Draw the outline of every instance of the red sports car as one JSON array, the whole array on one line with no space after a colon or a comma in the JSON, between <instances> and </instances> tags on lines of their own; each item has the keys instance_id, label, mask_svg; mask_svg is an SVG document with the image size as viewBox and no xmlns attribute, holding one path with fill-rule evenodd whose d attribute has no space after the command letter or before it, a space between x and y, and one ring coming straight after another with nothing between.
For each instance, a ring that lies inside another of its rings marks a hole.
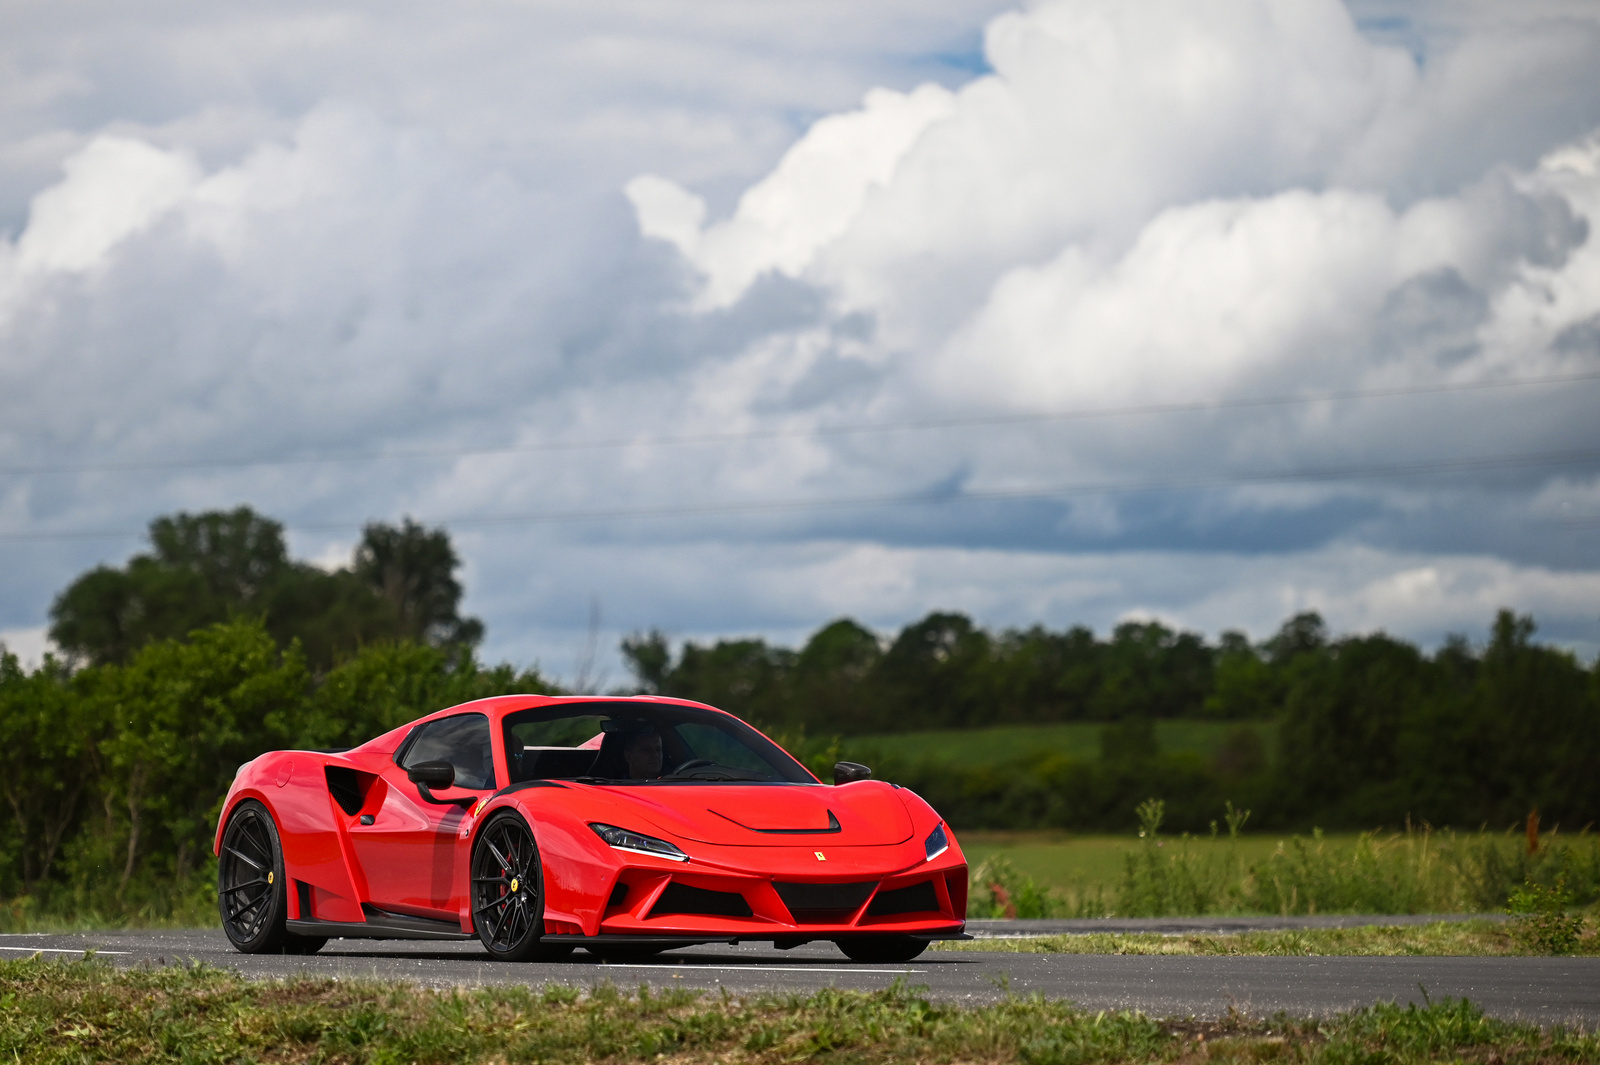
<instances>
[{"instance_id":1,"label":"red sports car","mask_svg":"<svg viewBox=\"0 0 1600 1065\"><path fill-rule=\"evenodd\" d=\"M771 941L780 948L829 939L853 960L909 961L933 939L963 938L968 867L953 835L930 805L908 790L872 779L866 767L839 762L833 786L824 785L787 752L738 718L702 704L666 698L504 696L445 709L344 752L285 751L266 753L241 767L225 801L216 839L222 924L233 945L245 952L313 952L331 937L466 939L476 935L493 957L509 960L554 959L579 946L600 955L636 955L709 942Z\"/></svg>"}]
</instances>

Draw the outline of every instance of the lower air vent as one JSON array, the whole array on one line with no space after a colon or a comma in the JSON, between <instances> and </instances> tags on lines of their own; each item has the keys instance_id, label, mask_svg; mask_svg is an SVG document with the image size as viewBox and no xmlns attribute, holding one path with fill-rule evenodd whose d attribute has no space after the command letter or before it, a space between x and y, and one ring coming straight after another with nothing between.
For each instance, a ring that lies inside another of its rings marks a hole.
<instances>
[{"instance_id":1,"label":"lower air vent","mask_svg":"<svg viewBox=\"0 0 1600 1065\"><path fill-rule=\"evenodd\" d=\"M868 907L867 915L874 917L924 912L940 912L938 897L932 881L925 881L917 884L879 893Z\"/></svg>"},{"instance_id":2,"label":"lower air vent","mask_svg":"<svg viewBox=\"0 0 1600 1065\"><path fill-rule=\"evenodd\" d=\"M615 886L611 894L607 903L607 908L613 908L622 905L626 899L629 892L629 888L627 884L619 882Z\"/></svg>"},{"instance_id":3,"label":"lower air vent","mask_svg":"<svg viewBox=\"0 0 1600 1065\"><path fill-rule=\"evenodd\" d=\"M743 896L736 892L724 892L698 888L674 882L668 885L652 908L650 917L675 914L738 917L752 917L752 911Z\"/></svg>"},{"instance_id":4,"label":"lower air vent","mask_svg":"<svg viewBox=\"0 0 1600 1065\"><path fill-rule=\"evenodd\" d=\"M826 884L822 883L774 882L775 889L797 923L840 923L848 920L877 887L876 882L861 882Z\"/></svg>"}]
</instances>

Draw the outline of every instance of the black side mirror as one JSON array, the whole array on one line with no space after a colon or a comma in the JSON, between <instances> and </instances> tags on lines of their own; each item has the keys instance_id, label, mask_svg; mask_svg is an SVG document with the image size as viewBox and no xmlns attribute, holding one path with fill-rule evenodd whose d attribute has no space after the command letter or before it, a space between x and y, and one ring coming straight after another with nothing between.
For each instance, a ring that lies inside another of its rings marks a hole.
<instances>
[{"instance_id":1,"label":"black side mirror","mask_svg":"<svg viewBox=\"0 0 1600 1065\"><path fill-rule=\"evenodd\" d=\"M431 788L447 788L454 784L455 769L451 762L443 761L427 761L418 763L408 768L407 773L409 778L413 783Z\"/></svg>"},{"instance_id":2,"label":"black side mirror","mask_svg":"<svg viewBox=\"0 0 1600 1065\"><path fill-rule=\"evenodd\" d=\"M845 761L836 762L833 768L834 785L840 785L872 778L872 771L870 767L857 763Z\"/></svg>"}]
</instances>

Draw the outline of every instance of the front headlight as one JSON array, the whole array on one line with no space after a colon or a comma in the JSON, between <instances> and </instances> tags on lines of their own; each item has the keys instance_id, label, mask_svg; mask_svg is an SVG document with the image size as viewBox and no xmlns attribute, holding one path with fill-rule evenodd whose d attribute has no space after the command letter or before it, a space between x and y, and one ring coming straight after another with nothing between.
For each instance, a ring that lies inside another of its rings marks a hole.
<instances>
[{"instance_id":1,"label":"front headlight","mask_svg":"<svg viewBox=\"0 0 1600 1065\"><path fill-rule=\"evenodd\" d=\"M682 862L690 861L689 856L670 842L607 824L591 823L589 827L609 845L614 848Z\"/></svg>"},{"instance_id":2,"label":"front headlight","mask_svg":"<svg viewBox=\"0 0 1600 1065\"><path fill-rule=\"evenodd\" d=\"M948 838L942 822L925 840L926 860L931 860L948 850L949 846Z\"/></svg>"}]
</instances>

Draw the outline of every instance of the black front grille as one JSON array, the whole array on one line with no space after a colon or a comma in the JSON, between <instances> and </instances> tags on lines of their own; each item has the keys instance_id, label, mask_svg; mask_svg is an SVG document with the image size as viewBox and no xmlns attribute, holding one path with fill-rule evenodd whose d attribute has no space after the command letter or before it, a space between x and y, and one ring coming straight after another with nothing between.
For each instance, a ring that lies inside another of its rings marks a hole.
<instances>
[{"instance_id":1,"label":"black front grille","mask_svg":"<svg viewBox=\"0 0 1600 1065\"><path fill-rule=\"evenodd\" d=\"M875 917L924 912L940 912L938 896L931 880L909 886L879 893L868 907L866 915Z\"/></svg>"},{"instance_id":2,"label":"black front grille","mask_svg":"<svg viewBox=\"0 0 1600 1065\"><path fill-rule=\"evenodd\" d=\"M740 893L709 890L673 882L668 885L652 908L649 916L673 915L703 915L737 917L749 917L753 915L748 903Z\"/></svg>"},{"instance_id":3,"label":"black front grille","mask_svg":"<svg viewBox=\"0 0 1600 1065\"><path fill-rule=\"evenodd\" d=\"M607 908L613 908L622 905L628 895L629 889L627 884L619 882L615 886L610 896L607 904Z\"/></svg>"},{"instance_id":4,"label":"black front grille","mask_svg":"<svg viewBox=\"0 0 1600 1065\"><path fill-rule=\"evenodd\" d=\"M830 883L774 882L775 889L797 923L841 923L848 920L877 887L876 882Z\"/></svg>"}]
</instances>

